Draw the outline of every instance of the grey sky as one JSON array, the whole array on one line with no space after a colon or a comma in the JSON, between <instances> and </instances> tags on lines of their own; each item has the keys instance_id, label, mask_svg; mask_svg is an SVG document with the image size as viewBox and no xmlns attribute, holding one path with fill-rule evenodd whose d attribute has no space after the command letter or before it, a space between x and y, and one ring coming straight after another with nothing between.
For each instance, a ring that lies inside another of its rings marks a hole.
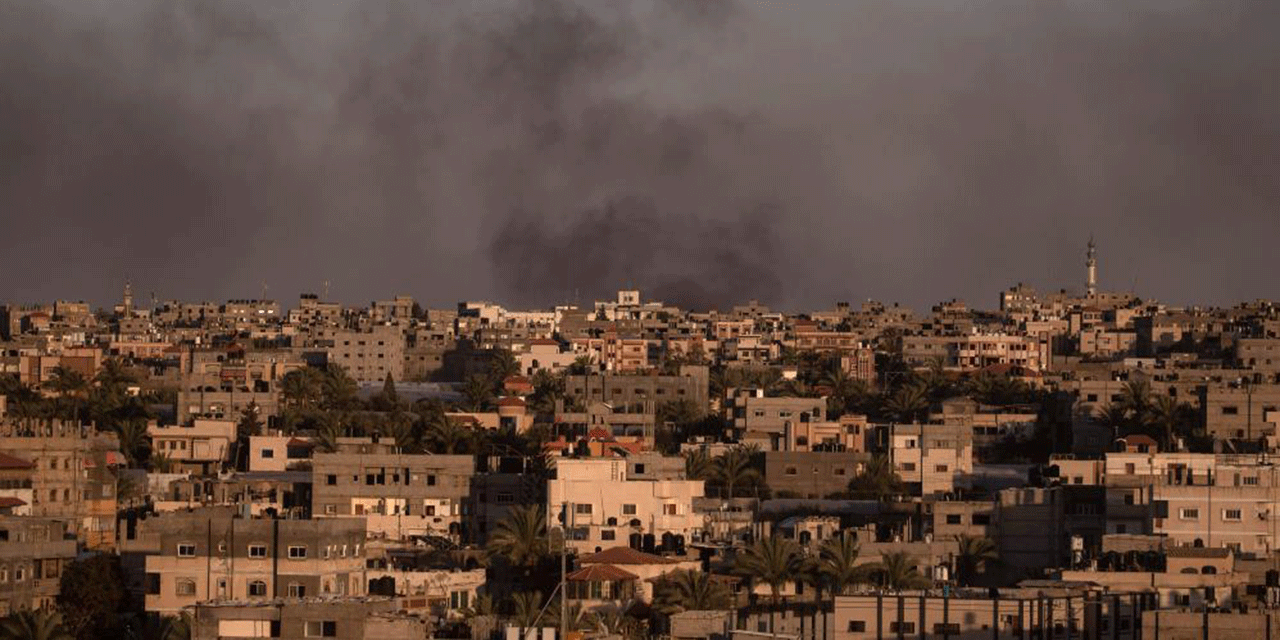
<instances>
[{"instance_id":1,"label":"grey sky","mask_svg":"<svg viewBox=\"0 0 1280 640\"><path fill-rule=\"evenodd\" d=\"M860 0L856 2L478 2L12 1L0 8L0 300L112 299L127 275L140 293L199 300L257 296L264 281L285 302L330 280L334 298L354 303L405 292L434 305L481 297L519 305L548 305L633 284L680 303L723 304L755 296L792 309L872 297L922 306L953 295L990 307L998 290L1021 279L1045 288L1080 285L1087 236L1099 239L1102 285L1178 302L1230 303L1253 297L1277 297L1280 166L1280 3L1245 0L1149 1Z\"/></svg>"}]
</instances>

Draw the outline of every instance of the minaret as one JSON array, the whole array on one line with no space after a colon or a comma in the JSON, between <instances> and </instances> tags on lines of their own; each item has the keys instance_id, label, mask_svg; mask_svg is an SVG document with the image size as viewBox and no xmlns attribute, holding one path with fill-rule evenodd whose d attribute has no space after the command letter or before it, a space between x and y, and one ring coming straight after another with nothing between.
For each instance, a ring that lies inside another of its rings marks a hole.
<instances>
[{"instance_id":1,"label":"minaret","mask_svg":"<svg viewBox=\"0 0 1280 640\"><path fill-rule=\"evenodd\" d=\"M1091 237L1088 244L1086 267L1087 265L1087 275L1086 290L1087 296L1091 298L1095 296L1097 291L1096 287L1097 281L1097 269L1096 248L1093 238Z\"/></svg>"},{"instance_id":2,"label":"minaret","mask_svg":"<svg viewBox=\"0 0 1280 640\"><path fill-rule=\"evenodd\" d=\"M127 317L131 316L133 307L133 299L131 283L127 280L124 287L122 303L123 315Z\"/></svg>"}]
</instances>

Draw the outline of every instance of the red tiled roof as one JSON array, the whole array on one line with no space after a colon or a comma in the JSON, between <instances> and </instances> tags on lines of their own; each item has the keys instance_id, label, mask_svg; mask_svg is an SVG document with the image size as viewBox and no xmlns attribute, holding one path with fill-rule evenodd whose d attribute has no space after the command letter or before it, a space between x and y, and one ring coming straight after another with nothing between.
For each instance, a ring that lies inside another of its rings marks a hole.
<instances>
[{"instance_id":1,"label":"red tiled roof","mask_svg":"<svg viewBox=\"0 0 1280 640\"><path fill-rule=\"evenodd\" d=\"M1120 438L1130 445L1145 445L1154 446L1158 443L1152 438L1144 434L1131 434L1122 438Z\"/></svg>"},{"instance_id":2,"label":"red tiled roof","mask_svg":"<svg viewBox=\"0 0 1280 640\"><path fill-rule=\"evenodd\" d=\"M627 580L637 580L639 576L609 564L592 564L567 575L565 579L569 581L584 582L615 582Z\"/></svg>"},{"instance_id":3,"label":"red tiled roof","mask_svg":"<svg viewBox=\"0 0 1280 640\"><path fill-rule=\"evenodd\" d=\"M314 447L315 445L309 441L305 440L296 437L292 437L286 444L287 447Z\"/></svg>"},{"instance_id":4,"label":"red tiled roof","mask_svg":"<svg viewBox=\"0 0 1280 640\"><path fill-rule=\"evenodd\" d=\"M35 464L29 461L4 453L0 453L0 469L30 469L35 467Z\"/></svg>"},{"instance_id":5,"label":"red tiled roof","mask_svg":"<svg viewBox=\"0 0 1280 640\"><path fill-rule=\"evenodd\" d=\"M530 345L553 345L558 346L559 342L549 339L541 338L543 339L535 339L529 342Z\"/></svg>"},{"instance_id":6,"label":"red tiled roof","mask_svg":"<svg viewBox=\"0 0 1280 640\"><path fill-rule=\"evenodd\" d=\"M604 429L599 427L590 430L587 435L587 439L592 440L613 441L614 439L611 433Z\"/></svg>"},{"instance_id":7,"label":"red tiled roof","mask_svg":"<svg viewBox=\"0 0 1280 640\"><path fill-rule=\"evenodd\" d=\"M522 407L526 406L526 402L522 399L517 397L504 397L497 402L497 405L501 407Z\"/></svg>"},{"instance_id":8,"label":"red tiled roof","mask_svg":"<svg viewBox=\"0 0 1280 640\"><path fill-rule=\"evenodd\" d=\"M0 508L9 508L25 506L27 503L19 498L7 496L0 497Z\"/></svg>"},{"instance_id":9,"label":"red tiled roof","mask_svg":"<svg viewBox=\"0 0 1280 640\"><path fill-rule=\"evenodd\" d=\"M580 559L580 564L640 565L661 564L673 564L677 561L659 556L638 551L629 547L621 546L603 550L597 553L585 556Z\"/></svg>"}]
</instances>

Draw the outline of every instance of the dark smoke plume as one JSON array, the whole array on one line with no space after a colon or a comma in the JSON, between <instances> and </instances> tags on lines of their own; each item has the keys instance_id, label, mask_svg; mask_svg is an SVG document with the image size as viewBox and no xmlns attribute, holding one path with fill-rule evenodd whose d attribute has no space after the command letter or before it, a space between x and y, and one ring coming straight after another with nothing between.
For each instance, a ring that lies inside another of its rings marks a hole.
<instances>
[{"instance_id":1,"label":"dark smoke plume","mask_svg":"<svg viewBox=\"0 0 1280 640\"><path fill-rule=\"evenodd\" d=\"M955 295L989 307L997 290L1022 279L1044 288L1080 286L1084 243L1092 232L1100 241L1102 285L1175 301L1219 303L1279 294L1274 283L1280 190L1280 3L1247 0L1045 1L986 0L957 4L890 0L838 3L654 0L618 4L556 0L513 2L331 2L11 0L0 9L0 300L30 301L68 296L108 302L126 279L167 299L257 296L264 281L281 300L332 281L335 297L352 303L403 292L437 305L475 296L541 306L636 285L653 297L695 306L722 306L754 296L784 306L826 305L837 299L875 297L920 305Z\"/></svg>"}]
</instances>

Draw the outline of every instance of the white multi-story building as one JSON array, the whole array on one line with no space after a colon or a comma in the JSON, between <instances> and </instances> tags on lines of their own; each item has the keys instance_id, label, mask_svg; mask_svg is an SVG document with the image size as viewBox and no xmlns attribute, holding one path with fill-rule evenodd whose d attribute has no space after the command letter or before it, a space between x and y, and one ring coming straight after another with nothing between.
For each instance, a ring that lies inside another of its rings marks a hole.
<instances>
[{"instance_id":1,"label":"white multi-story building","mask_svg":"<svg viewBox=\"0 0 1280 640\"><path fill-rule=\"evenodd\" d=\"M548 519L550 528L561 527L562 513L567 520L569 545L581 552L589 553L616 546L626 546L634 537L651 535L658 544L668 534L690 540L701 529L702 517L694 513L693 501L704 496L704 481L684 479L683 464L670 466L667 473L655 474L644 466L649 463L616 458L557 460L556 478L548 481Z\"/></svg>"}]
</instances>

